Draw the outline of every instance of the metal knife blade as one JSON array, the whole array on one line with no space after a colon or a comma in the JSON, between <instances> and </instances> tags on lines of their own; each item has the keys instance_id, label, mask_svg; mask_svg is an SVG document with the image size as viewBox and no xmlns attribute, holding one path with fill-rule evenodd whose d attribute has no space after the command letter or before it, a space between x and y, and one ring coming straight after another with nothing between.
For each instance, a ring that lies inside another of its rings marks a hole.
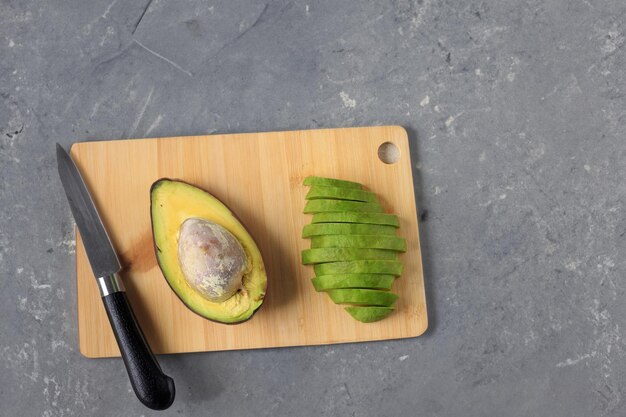
<instances>
[{"instance_id":1,"label":"metal knife blade","mask_svg":"<svg viewBox=\"0 0 626 417\"><path fill-rule=\"evenodd\" d=\"M121 269L121 265L89 192L76 166L70 156L58 143L56 150L59 175L67 197L74 218L80 232L85 249L95 277L99 278L116 273Z\"/></svg>"}]
</instances>

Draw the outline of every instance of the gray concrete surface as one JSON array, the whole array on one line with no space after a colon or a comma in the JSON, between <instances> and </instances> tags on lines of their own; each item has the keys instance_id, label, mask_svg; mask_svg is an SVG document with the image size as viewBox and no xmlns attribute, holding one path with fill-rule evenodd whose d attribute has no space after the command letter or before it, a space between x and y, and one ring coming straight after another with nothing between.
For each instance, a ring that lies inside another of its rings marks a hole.
<instances>
[{"instance_id":1,"label":"gray concrete surface","mask_svg":"<svg viewBox=\"0 0 626 417\"><path fill-rule=\"evenodd\" d=\"M155 1L3 0L0 4L0 410L1 416L409 416L626 416L625 294L626 172L626 4L622 0L388 1ZM423 217L421 232L431 324L427 335L411 340L304 348L166 356L160 362L178 383L178 398L170 410L159 414L143 408L133 397L120 360L86 360L77 351L73 224L56 173L53 143L114 138L335 127L400 123L410 129L415 165L416 198Z\"/></svg>"}]
</instances>

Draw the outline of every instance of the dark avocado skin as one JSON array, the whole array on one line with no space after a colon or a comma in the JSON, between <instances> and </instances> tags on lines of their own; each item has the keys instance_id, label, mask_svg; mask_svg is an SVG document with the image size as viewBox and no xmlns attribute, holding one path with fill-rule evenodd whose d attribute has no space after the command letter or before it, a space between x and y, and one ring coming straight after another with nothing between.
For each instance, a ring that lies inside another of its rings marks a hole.
<instances>
[{"instance_id":1,"label":"dark avocado skin","mask_svg":"<svg viewBox=\"0 0 626 417\"><path fill-rule=\"evenodd\" d=\"M168 285L186 307L195 314L204 319L218 324L227 325L237 325L248 321L255 316L258 311L262 308L263 303L253 311L253 313L246 319L233 323L223 322L206 317L196 312L186 301L186 300L177 293L172 286L169 280L165 279ZM150 188L150 196L151 196L154 189L163 181L173 181L189 185L202 190L206 192L207 191L190 183L179 179L173 179L166 177L162 177L155 181ZM163 266L159 257L158 254L161 250L157 245L155 240L154 233L152 233L152 239L156 257L160 270L163 271ZM152 199L150 198L150 217L151 225L153 224ZM238 221L247 229L246 225L241 220L234 211L230 211ZM265 293L267 293L269 282L266 285ZM222 204L226 205L223 201ZM261 251L260 247L258 251ZM260 256L263 256L262 252Z\"/></svg>"}]
</instances>

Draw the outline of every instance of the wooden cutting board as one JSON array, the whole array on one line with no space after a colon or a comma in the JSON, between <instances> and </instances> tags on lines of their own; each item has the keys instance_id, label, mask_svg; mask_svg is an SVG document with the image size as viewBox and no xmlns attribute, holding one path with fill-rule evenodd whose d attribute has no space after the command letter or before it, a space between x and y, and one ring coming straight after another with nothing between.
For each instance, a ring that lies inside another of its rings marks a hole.
<instances>
[{"instance_id":1,"label":"wooden cutting board","mask_svg":"<svg viewBox=\"0 0 626 417\"><path fill-rule=\"evenodd\" d=\"M154 353L173 353L342 343L413 337L422 334L428 326L409 146L406 131L398 126L375 127L145 139L75 143L70 152L84 177L125 268L122 273L130 300ZM149 190L152 183L162 177L180 179L205 189L229 206L248 228L262 252L268 276L268 289L264 304L251 320L237 325L223 325L206 320L187 309L166 283L156 262L151 235ZM301 182L308 175L326 176L361 182L378 195L386 212L398 214L401 224L399 234L407 239L408 251L400 257L405 266L403 275L394 283L393 292L400 294L396 312L381 322L367 324L357 322L325 294L316 292L311 283L314 268L300 264L300 251L309 247L309 240L301 238L302 227L311 222L311 216L302 214L307 189ZM119 352L104 310L80 237L77 232L77 284L79 339L81 354L91 358L117 356ZM386 164L379 159L378 149L385 141L396 145L401 155L396 163Z\"/></svg>"}]
</instances>

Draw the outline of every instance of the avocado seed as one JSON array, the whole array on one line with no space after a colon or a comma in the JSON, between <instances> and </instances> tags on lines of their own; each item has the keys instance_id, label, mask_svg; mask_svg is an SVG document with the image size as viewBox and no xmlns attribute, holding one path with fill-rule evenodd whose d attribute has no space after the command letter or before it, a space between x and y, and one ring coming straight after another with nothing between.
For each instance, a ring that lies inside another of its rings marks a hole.
<instances>
[{"instance_id":1,"label":"avocado seed","mask_svg":"<svg viewBox=\"0 0 626 417\"><path fill-rule=\"evenodd\" d=\"M189 218L183 222L179 230L178 251L179 262L186 281L190 286L208 300L214 302L223 302L235 294L242 284L242 279L246 269L247 258L242 246L236 237L224 227L216 223L201 218Z\"/></svg>"}]
</instances>

